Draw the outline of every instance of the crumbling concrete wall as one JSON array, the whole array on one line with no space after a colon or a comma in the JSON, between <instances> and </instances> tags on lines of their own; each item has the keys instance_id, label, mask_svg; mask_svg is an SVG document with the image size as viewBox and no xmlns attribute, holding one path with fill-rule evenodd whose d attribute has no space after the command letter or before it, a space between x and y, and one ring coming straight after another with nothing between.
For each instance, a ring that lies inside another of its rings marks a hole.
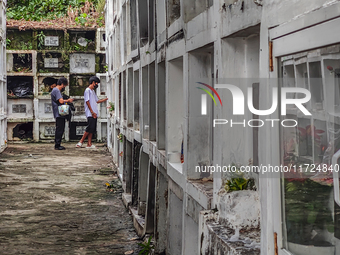
<instances>
[{"instance_id":1,"label":"crumbling concrete wall","mask_svg":"<svg viewBox=\"0 0 340 255\"><path fill-rule=\"evenodd\" d=\"M295 35L309 27L338 17L336 13L339 9L338 1L305 0L292 2L275 0L269 1L256 0L140 1L115 1L116 7L109 19L107 50L109 67L107 79L111 85L109 96L116 101L117 110L111 117L109 134L120 132L132 143L142 144L140 162L137 167L138 156L134 155L134 175L130 181L136 181L135 177L138 171L138 203L130 207L140 235L145 235L147 226L145 213L154 209L154 234L157 250L173 254L225 254L274 254L274 232L281 234L281 227L275 222L282 222L281 216L280 175L272 179L261 179L257 173L248 176L255 179L257 191L243 191L227 194L220 192L231 175L221 172L198 172L196 166L201 167L213 165L225 166L236 164L241 166L269 163L280 166L280 144L270 144L281 135L279 127L268 127L257 130L243 125L243 120L254 119L253 114L248 110L241 116L233 116L233 99L230 91L220 88L216 89L222 102L215 97L216 105L212 100L208 102L202 115L202 90L197 89L203 83L216 88L218 84L234 84L246 95L249 87L254 93L253 103L260 109L269 109L272 103L270 89L278 84L270 84L261 78L277 78L279 74L277 59L297 47L307 47L297 43L275 47L275 40L291 33ZM213 127L213 119L230 119L230 115L239 126L224 125ZM121 148L112 140L109 145L115 158ZM148 194L154 195L150 180L156 183L154 205ZM199 212L215 208L218 212L210 211L205 219ZM108 12L112 12L114 4L112 0L107 2ZM121 36L125 25L128 29L127 38ZM279 119L280 115L276 112L269 117ZM156 173L155 179L146 176L152 172ZM123 8L130 15L124 19ZM273 51L269 47L269 41L274 42ZM164 187L160 187L161 183L168 186L167 194ZM132 190L130 196L135 197L136 190ZM308 14L314 14L315 21ZM127 108L127 117L123 112ZM241 244L232 240L240 240ZM326 35L331 37L331 31Z\"/></svg>"}]
</instances>

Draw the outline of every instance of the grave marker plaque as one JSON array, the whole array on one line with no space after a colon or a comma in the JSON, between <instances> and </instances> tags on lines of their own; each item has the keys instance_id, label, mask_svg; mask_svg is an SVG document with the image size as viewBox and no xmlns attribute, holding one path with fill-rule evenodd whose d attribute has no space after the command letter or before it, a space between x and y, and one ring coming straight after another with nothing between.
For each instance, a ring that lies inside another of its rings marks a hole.
<instances>
[{"instance_id":1,"label":"grave marker plaque","mask_svg":"<svg viewBox=\"0 0 340 255\"><path fill-rule=\"evenodd\" d=\"M55 132L56 128L55 126L45 126L45 130L44 135L47 136L55 136Z\"/></svg>"},{"instance_id":2,"label":"grave marker plaque","mask_svg":"<svg viewBox=\"0 0 340 255\"><path fill-rule=\"evenodd\" d=\"M52 104L50 103L46 103L44 104L45 112L46 113L52 113L53 112L52 109Z\"/></svg>"},{"instance_id":3,"label":"grave marker plaque","mask_svg":"<svg viewBox=\"0 0 340 255\"><path fill-rule=\"evenodd\" d=\"M71 54L70 59L70 72L73 73L95 73L95 54Z\"/></svg>"},{"instance_id":4,"label":"grave marker plaque","mask_svg":"<svg viewBox=\"0 0 340 255\"><path fill-rule=\"evenodd\" d=\"M45 58L44 61L44 67L47 68L58 68L58 58Z\"/></svg>"},{"instance_id":5,"label":"grave marker plaque","mask_svg":"<svg viewBox=\"0 0 340 255\"><path fill-rule=\"evenodd\" d=\"M76 126L76 135L78 136L82 136L84 133L86 129L86 126Z\"/></svg>"},{"instance_id":6,"label":"grave marker plaque","mask_svg":"<svg viewBox=\"0 0 340 255\"><path fill-rule=\"evenodd\" d=\"M13 104L12 107L12 112L15 113L26 113L26 105L24 104Z\"/></svg>"},{"instance_id":7,"label":"grave marker plaque","mask_svg":"<svg viewBox=\"0 0 340 255\"><path fill-rule=\"evenodd\" d=\"M45 36L45 46L59 46L59 37L57 36Z\"/></svg>"}]
</instances>

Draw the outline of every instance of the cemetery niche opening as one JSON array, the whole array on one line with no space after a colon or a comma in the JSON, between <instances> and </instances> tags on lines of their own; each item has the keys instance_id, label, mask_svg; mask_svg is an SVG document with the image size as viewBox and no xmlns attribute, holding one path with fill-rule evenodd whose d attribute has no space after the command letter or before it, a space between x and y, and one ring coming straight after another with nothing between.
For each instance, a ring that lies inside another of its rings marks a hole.
<instances>
[{"instance_id":1,"label":"cemetery niche opening","mask_svg":"<svg viewBox=\"0 0 340 255\"><path fill-rule=\"evenodd\" d=\"M30 123L23 123L17 124L13 130L13 138L16 137L20 139L33 139L33 122L28 122Z\"/></svg>"},{"instance_id":2,"label":"cemetery niche opening","mask_svg":"<svg viewBox=\"0 0 340 255\"><path fill-rule=\"evenodd\" d=\"M33 77L27 76L8 76L7 79L7 92L8 98L33 98Z\"/></svg>"}]
</instances>

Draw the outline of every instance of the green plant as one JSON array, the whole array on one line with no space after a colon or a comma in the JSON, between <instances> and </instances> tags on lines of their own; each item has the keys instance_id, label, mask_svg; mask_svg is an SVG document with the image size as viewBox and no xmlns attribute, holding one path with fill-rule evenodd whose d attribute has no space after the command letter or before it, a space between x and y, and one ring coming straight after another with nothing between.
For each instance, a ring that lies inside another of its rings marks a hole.
<instances>
[{"instance_id":1,"label":"green plant","mask_svg":"<svg viewBox=\"0 0 340 255\"><path fill-rule=\"evenodd\" d=\"M11 43L11 40L8 38L6 38L6 47L9 48Z\"/></svg>"},{"instance_id":2,"label":"green plant","mask_svg":"<svg viewBox=\"0 0 340 255\"><path fill-rule=\"evenodd\" d=\"M256 188L254 179L249 178L249 179L244 177L244 173L240 172L239 168L238 167L236 173L233 173L234 177L229 180L227 180L225 186L224 185L225 190L229 193L230 192L244 190L255 190ZM232 167L236 167L235 164L232 164Z\"/></svg>"},{"instance_id":3,"label":"green plant","mask_svg":"<svg viewBox=\"0 0 340 255\"><path fill-rule=\"evenodd\" d=\"M105 8L106 0L98 0L98 2L96 6L96 10L98 14L99 12L99 17L97 19L97 23L99 27L103 27L105 24L104 10Z\"/></svg>"},{"instance_id":4,"label":"green plant","mask_svg":"<svg viewBox=\"0 0 340 255\"><path fill-rule=\"evenodd\" d=\"M38 49L42 49L44 45L45 41L45 36L42 30L41 32L36 35L37 40L38 44Z\"/></svg>"},{"instance_id":5,"label":"green plant","mask_svg":"<svg viewBox=\"0 0 340 255\"><path fill-rule=\"evenodd\" d=\"M75 22L78 24L83 25L81 26L85 26L86 20L87 22L87 16L89 16L85 13L82 13L80 16L75 18Z\"/></svg>"},{"instance_id":6,"label":"green plant","mask_svg":"<svg viewBox=\"0 0 340 255\"><path fill-rule=\"evenodd\" d=\"M47 20L53 20L61 17L66 14L69 7L76 8L82 8L85 4L85 0L33 0L27 1L7 0L7 19L13 19L18 20L22 19L34 21Z\"/></svg>"},{"instance_id":7,"label":"green plant","mask_svg":"<svg viewBox=\"0 0 340 255\"><path fill-rule=\"evenodd\" d=\"M74 47L75 52L76 51L80 51L81 48L79 48L81 47L75 44Z\"/></svg>"},{"instance_id":8,"label":"green plant","mask_svg":"<svg viewBox=\"0 0 340 255\"><path fill-rule=\"evenodd\" d=\"M140 244L137 244L143 248L139 253L141 255L149 255L154 248L153 244L152 246L151 243L152 237L151 235L148 239L148 241L144 243L138 243Z\"/></svg>"},{"instance_id":9,"label":"green plant","mask_svg":"<svg viewBox=\"0 0 340 255\"><path fill-rule=\"evenodd\" d=\"M103 27L104 25L104 21L105 21L103 16L100 16L97 21L97 23L99 27Z\"/></svg>"},{"instance_id":10,"label":"green plant","mask_svg":"<svg viewBox=\"0 0 340 255\"><path fill-rule=\"evenodd\" d=\"M115 106L113 102L109 102L109 106L108 107L109 111L114 111L115 110Z\"/></svg>"},{"instance_id":11,"label":"green plant","mask_svg":"<svg viewBox=\"0 0 340 255\"><path fill-rule=\"evenodd\" d=\"M31 41L26 41L28 42L21 41L18 46L18 49L25 50L31 50L33 49L33 45Z\"/></svg>"},{"instance_id":12,"label":"green plant","mask_svg":"<svg viewBox=\"0 0 340 255\"><path fill-rule=\"evenodd\" d=\"M104 68L107 73L108 71L108 65L105 65Z\"/></svg>"}]
</instances>

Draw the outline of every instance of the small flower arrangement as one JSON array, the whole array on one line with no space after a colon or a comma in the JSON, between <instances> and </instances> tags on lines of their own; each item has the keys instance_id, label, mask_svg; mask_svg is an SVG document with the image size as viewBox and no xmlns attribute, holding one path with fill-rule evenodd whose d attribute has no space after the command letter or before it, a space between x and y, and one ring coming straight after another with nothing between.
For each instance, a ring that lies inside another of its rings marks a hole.
<instances>
[{"instance_id":1,"label":"small flower arrangement","mask_svg":"<svg viewBox=\"0 0 340 255\"><path fill-rule=\"evenodd\" d=\"M111 112L115 110L115 106L113 102L109 102L109 106L107 107L109 110Z\"/></svg>"},{"instance_id":2,"label":"small flower arrangement","mask_svg":"<svg viewBox=\"0 0 340 255\"><path fill-rule=\"evenodd\" d=\"M118 141L123 142L123 134L121 133L117 136L117 140L120 140Z\"/></svg>"}]
</instances>

